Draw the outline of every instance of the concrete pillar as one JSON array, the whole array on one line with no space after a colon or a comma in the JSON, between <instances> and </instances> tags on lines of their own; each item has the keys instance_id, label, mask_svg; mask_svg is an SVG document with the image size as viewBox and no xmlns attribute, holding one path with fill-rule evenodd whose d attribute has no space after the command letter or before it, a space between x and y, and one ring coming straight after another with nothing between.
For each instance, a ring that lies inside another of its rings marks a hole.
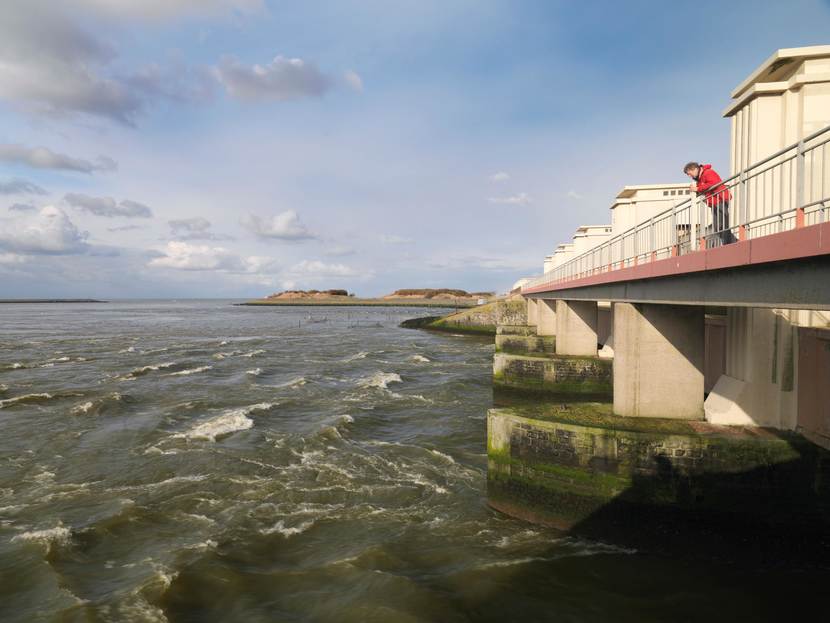
<instances>
[{"instance_id":1,"label":"concrete pillar","mask_svg":"<svg viewBox=\"0 0 830 623\"><path fill-rule=\"evenodd\" d=\"M795 428L797 415L796 390L797 311L754 308L728 308L726 323L726 369L711 391L705 405L706 419L713 423L731 425L753 425L787 429Z\"/></svg>"},{"instance_id":2,"label":"concrete pillar","mask_svg":"<svg viewBox=\"0 0 830 623\"><path fill-rule=\"evenodd\" d=\"M622 416L668 418L698 420L704 419L704 308L697 306L615 303L613 307L614 325L613 403L615 413Z\"/></svg>"},{"instance_id":3,"label":"concrete pillar","mask_svg":"<svg viewBox=\"0 0 830 623\"><path fill-rule=\"evenodd\" d=\"M537 336L552 336L556 335L557 324L556 317L556 300L541 299L537 299Z\"/></svg>"},{"instance_id":4,"label":"concrete pillar","mask_svg":"<svg viewBox=\"0 0 830 623\"><path fill-rule=\"evenodd\" d=\"M597 303L590 301L574 301L556 300L556 355L592 356L596 358L598 341L597 331L598 319Z\"/></svg>"},{"instance_id":5,"label":"concrete pillar","mask_svg":"<svg viewBox=\"0 0 830 623\"><path fill-rule=\"evenodd\" d=\"M538 312L537 299L527 298L527 321L528 325L534 326L538 324Z\"/></svg>"}]
</instances>

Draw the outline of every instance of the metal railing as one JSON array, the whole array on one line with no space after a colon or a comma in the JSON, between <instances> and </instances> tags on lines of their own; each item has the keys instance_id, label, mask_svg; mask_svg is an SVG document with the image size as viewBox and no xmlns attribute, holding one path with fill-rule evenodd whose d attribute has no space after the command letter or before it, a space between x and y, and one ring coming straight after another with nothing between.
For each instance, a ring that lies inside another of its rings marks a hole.
<instances>
[{"instance_id":1,"label":"metal railing","mask_svg":"<svg viewBox=\"0 0 830 623\"><path fill-rule=\"evenodd\" d=\"M609 239L524 285L522 291L541 290L545 287L663 259L737 242L830 221L830 125L796 143L769 156L723 181L724 190L694 196Z\"/></svg>"}]
</instances>

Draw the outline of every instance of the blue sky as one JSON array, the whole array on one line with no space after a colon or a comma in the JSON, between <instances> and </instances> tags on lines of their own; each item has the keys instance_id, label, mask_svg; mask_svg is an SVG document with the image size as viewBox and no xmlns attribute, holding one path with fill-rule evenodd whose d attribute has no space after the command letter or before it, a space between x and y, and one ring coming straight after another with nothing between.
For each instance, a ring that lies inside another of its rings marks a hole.
<instances>
[{"instance_id":1,"label":"blue sky","mask_svg":"<svg viewBox=\"0 0 830 623\"><path fill-rule=\"evenodd\" d=\"M728 170L729 122L720 116L732 89L777 48L830 43L830 5L825 1L715 3L470 1L283 2L254 0L79 0L75 1L7 0L0 8L0 203L0 289L0 297L59 296L131 297L256 296L287 288L345 288L367 296L407 287L459 287L471 290L505 290L519 277L540 272L542 258L581 224L606 222L612 198L626 184L684 181L681 164L696 158Z\"/></svg>"}]
</instances>

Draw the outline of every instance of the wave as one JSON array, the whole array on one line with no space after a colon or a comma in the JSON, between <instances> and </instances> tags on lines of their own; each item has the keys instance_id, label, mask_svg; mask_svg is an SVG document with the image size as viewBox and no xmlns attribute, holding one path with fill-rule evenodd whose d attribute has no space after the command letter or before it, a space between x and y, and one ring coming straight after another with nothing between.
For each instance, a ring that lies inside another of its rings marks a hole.
<instances>
[{"instance_id":1,"label":"wave","mask_svg":"<svg viewBox=\"0 0 830 623\"><path fill-rule=\"evenodd\" d=\"M118 392L111 392L98 399L84 402L78 404L73 407L70 412L73 415L86 415L92 412L96 414L106 407L109 403L116 402L121 402L124 398L122 394Z\"/></svg>"},{"instance_id":2,"label":"wave","mask_svg":"<svg viewBox=\"0 0 830 623\"><path fill-rule=\"evenodd\" d=\"M117 380L133 380L138 377L156 371L169 368L177 364L175 362L166 362L164 363L149 365L134 369L125 375L117 378Z\"/></svg>"},{"instance_id":3,"label":"wave","mask_svg":"<svg viewBox=\"0 0 830 623\"><path fill-rule=\"evenodd\" d=\"M0 367L0 371L4 371L21 369L29 367L28 365L20 362L13 362L8 364L3 364Z\"/></svg>"},{"instance_id":4,"label":"wave","mask_svg":"<svg viewBox=\"0 0 830 623\"><path fill-rule=\"evenodd\" d=\"M292 388L299 387L304 385L308 382L306 378L301 376L280 384L269 386L270 387L281 389L284 388Z\"/></svg>"},{"instance_id":5,"label":"wave","mask_svg":"<svg viewBox=\"0 0 830 623\"><path fill-rule=\"evenodd\" d=\"M182 370L177 372L170 373L166 376L186 376L202 372L209 370L213 368L213 366L209 365L197 367L195 368Z\"/></svg>"},{"instance_id":6,"label":"wave","mask_svg":"<svg viewBox=\"0 0 830 623\"><path fill-rule=\"evenodd\" d=\"M45 401L53 398L53 394L45 393L33 393L6 399L0 401L0 408L4 408L10 406L18 404L25 404Z\"/></svg>"},{"instance_id":7,"label":"wave","mask_svg":"<svg viewBox=\"0 0 830 623\"><path fill-rule=\"evenodd\" d=\"M226 358L238 355L244 351L238 350L233 350L235 351L219 352L212 355L213 359L218 360L222 360Z\"/></svg>"},{"instance_id":8,"label":"wave","mask_svg":"<svg viewBox=\"0 0 830 623\"><path fill-rule=\"evenodd\" d=\"M288 538L304 532L314 525L315 521L311 520L301 523L296 526L286 527L284 520L278 520L272 527L264 529L260 531L263 535L270 535L276 533L278 533Z\"/></svg>"},{"instance_id":9,"label":"wave","mask_svg":"<svg viewBox=\"0 0 830 623\"><path fill-rule=\"evenodd\" d=\"M240 431L252 428L254 423L248 416L254 412L268 410L274 407L277 403L259 403L250 406L228 410L220 415L213 417L198 424L185 433L174 435L174 437L183 437L189 439L206 439L213 442L219 437Z\"/></svg>"},{"instance_id":10,"label":"wave","mask_svg":"<svg viewBox=\"0 0 830 623\"><path fill-rule=\"evenodd\" d=\"M40 530L28 531L17 535L11 538L10 542L30 542L37 543L45 547L48 554L53 545L62 545L68 543L71 536L71 530L65 527L61 524L52 528Z\"/></svg>"},{"instance_id":11,"label":"wave","mask_svg":"<svg viewBox=\"0 0 830 623\"><path fill-rule=\"evenodd\" d=\"M262 369L258 367L256 368L251 370L247 370L245 373L248 375L254 376L258 376L262 374Z\"/></svg>"},{"instance_id":12,"label":"wave","mask_svg":"<svg viewBox=\"0 0 830 623\"><path fill-rule=\"evenodd\" d=\"M410 359L415 362L424 363L428 363L432 361L428 358L419 354L415 354L417 355L413 355Z\"/></svg>"},{"instance_id":13,"label":"wave","mask_svg":"<svg viewBox=\"0 0 830 623\"><path fill-rule=\"evenodd\" d=\"M369 352L367 351L361 351L357 353L346 358L342 360L345 363L351 362L359 360L364 359L368 356Z\"/></svg>"},{"instance_id":14,"label":"wave","mask_svg":"<svg viewBox=\"0 0 830 623\"><path fill-rule=\"evenodd\" d=\"M267 352L263 349L257 349L241 355L243 357L250 358L254 357L258 355L264 354Z\"/></svg>"},{"instance_id":15,"label":"wave","mask_svg":"<svg viewBox=\"0 0 830 623\"><path fill-rule=\"evenodd\" d=\"M403 383L401 376L395 373L382 372L378 372L370 377L362 380L358 383L361 387L370 388L388 389L388 383Z\"/></svg>"}]
</instances>

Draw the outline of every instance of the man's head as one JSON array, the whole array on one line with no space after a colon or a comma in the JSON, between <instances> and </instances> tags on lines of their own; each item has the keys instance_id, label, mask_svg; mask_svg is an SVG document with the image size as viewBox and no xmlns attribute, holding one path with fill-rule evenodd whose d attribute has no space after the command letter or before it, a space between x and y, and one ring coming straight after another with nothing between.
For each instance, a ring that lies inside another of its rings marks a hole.
<instances>
[{"instance_id":1,"label":"man's head","mask_svg":"<svg viewBox=\"0 0 830 623\"><path fill-rule=\"evenodd\" d=\"M688 162L683 169L684 173L688 175L690 178L697 179L700 172L700 167L699 163L695 162Z\"/></svg>"}]
</instances>

